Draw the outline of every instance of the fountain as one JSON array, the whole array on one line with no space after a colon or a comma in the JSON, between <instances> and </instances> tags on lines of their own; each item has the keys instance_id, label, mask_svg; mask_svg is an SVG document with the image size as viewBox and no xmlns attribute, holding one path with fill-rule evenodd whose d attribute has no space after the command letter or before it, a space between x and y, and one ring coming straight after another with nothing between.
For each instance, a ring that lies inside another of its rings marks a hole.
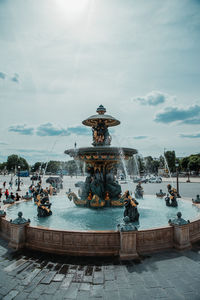
<instances>
[{"instance_id":1,"label":"fountain","mask_svg":"<svg viewBox=\"0 0 200 300\"><path fill-rule=\"evenodd\" d=\"M92 127L93 137L93 147L79 148L66 150L65 153L77 160L82 161L87 164L88 175L86 178L84 185L82 185L79 194L79 198L74 192L68 193L68 198L73 201L78 206L95 208L110 207L119 207L124 205L124 198L122 195L121 187L116 179L116 167L120 160L124 159L127 160L135 154L137 153L137 150L131 148L111 147L111 137L108 130L109 127L120 125L120 121L111 116L106 114L106 110L101 104L97 109L97 114L91 116L82 122L84 125Z\"/></svg>"},{"instance_id":2,"label":"fountain","mask_svg":"<svg viewBox=\"0 0 200 300\"><path fill-rule=\"evenodd\" d=\"M128 191L124 192L128 185L120 186L115 177L118 162L123 158L127 160L138 151L131 148L112 147L108 127L120 125L120 122L111 116L106 114L105 108L101 105L97 108L97 114L90 117L83 121L84 125L92 127L93 137L92 147L77 148L66 150L65 153L86 165L88 173L79 193L68 191L68 196L74 203L66 201L66 194L52 195L51 202L35 193L33 196L38 207L38 216L33 202L24 200L14 204L6 204L0 212L0 235L9 241L9 246L19 249L24 247L34 250L67 255L84 256L115 256L119 255L121 259L133 259L141 255L172 248L183 250L189 248L192 243L200 240L200 222L199 205L183 199L176 200L176 192L171 185L167 187L171 198L166 201L159 199L154 196L145 194L142 200L135 201ZM17 207L27 217L30 217L30 221L22 218L21 212L16 220ZM181 218L180 210L185 218L190 219L190 223ZM122 222L123 213L121 207L125 207L123 223ZM199 200L199 196L192 202L197 203ZM136 225L140 217L140 228ZM68 182L65 187L72 189ZM178 218L174 219L176 213ZM92 208L102 208L97 210ZM177 202L178 206L173 204ZM161 197L161 190L159 196Z\"/></svg>"}]
</instances>

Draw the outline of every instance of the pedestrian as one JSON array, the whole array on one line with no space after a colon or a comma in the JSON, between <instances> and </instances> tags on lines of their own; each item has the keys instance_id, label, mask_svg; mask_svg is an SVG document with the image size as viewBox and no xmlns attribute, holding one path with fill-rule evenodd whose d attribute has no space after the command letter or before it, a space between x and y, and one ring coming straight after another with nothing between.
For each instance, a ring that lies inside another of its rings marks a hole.
<instances>
[{"instance_id":1,"label":"pedestrian","mask_svg":"<svg viewBox=\"0 0 200 300\"><path fill-rule=\"evenodd\" d=\"M3 183L3 187L5 190L6 185L6 181L4 181Z\"/></svg>"},{"instance_id":2,"label":"pedestrian","mask_svg":"<svg viewBox=\"0 0 200 300\"><path fill-rule=\"evenodd\" d=\"M11 192L10 197L12 200L15 200L15 196L14 196L13 192Z\"/></svg>"},{"instance_id":3,"label":"pedestrian","mask_svg":"<svg viewBox=\"0 0 200 300\"><path fill-rule=\"evenodd\" d=\"M9 183L10 189L12 189L13 181L12 183L12 179Z\"/></svg>"},{"instance_id":4,"label":"pedestrian","mask_svg":"<svg viewBox=\"0 0 200 300\"><path fill-rule=\"evenodd\" d=\"M0 200L1 202L2 192L2 188L0 188Z\"/></svg>"},{"instance_id":5,"label":"pedestrian","mask_svg":"<svg viewBox=\"0 0 200 300\"><path fill-rule=\"evenodd\" d=\"M6 200L8 198L9 194L9 192L7 188L5 192Z\"/></svg>"},{"instance_id":6,"label":"pedestrian","mask_svg":"<svg viewBox=\"0 0 200 300\"><path fill-rule=\"evenodd\" d=\"M15 201L19 201L21 197L17 192L16 194Z\"/></svg>"}]
</instances>

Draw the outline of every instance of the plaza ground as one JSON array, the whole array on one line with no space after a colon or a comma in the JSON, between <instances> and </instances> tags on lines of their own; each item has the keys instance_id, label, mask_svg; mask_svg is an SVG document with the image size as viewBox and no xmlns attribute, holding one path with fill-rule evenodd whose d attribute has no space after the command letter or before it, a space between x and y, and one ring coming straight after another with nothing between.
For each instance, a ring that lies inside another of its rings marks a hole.
<instances>
[{"instance_id":1,"label":"plaza ground","mask_svg":"<svg viewBox=\"0 0 200 300\"><path fill-rule=\"evenodd\" d=\"M117 257L113 258L87 258L79 257L59 256L25 250L18 252L8 248L7 242L0 238L0 299L13 299L17 300L30 299L75 299L79 300L90 299L120 299L124 300L133 299L165 299L174 300L179 299L196 300L200 299L200 242L193 245L191 249L181 252L171 249L164 252L141 257L137 260L120 262ZM180 182L180 192L182 196L191 198L196 196L200 191L200 180L192 183ZM144 190L146 194L154 194L161 189L166 192L166 183L165 181L160 184L143 184ZM83 180L83 178L72 178L64 176L64 189L60 192L65 194L69 187L74 190L74 184L76 181ZM31 182L29 178L25 178L21 193L24 194ZM135 184L130 183L122 183L123 190L130 188L134 190ZM0 176L0 187L5 179L5 177ZM10 176L7 176L5 181L9 182ZM14 193L16 190L16 186L14 186Z\"/></svg>"}]
</instances>

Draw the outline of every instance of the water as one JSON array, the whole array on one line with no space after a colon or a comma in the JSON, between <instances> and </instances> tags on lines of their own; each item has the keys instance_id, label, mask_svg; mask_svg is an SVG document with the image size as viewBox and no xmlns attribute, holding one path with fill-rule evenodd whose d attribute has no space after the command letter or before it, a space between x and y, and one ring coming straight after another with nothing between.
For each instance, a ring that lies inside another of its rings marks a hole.
<instances>
[{"instance_id":1,"label":"water","mask_svg":"<svg viewBox=\"0 0 200 300\"><path fill-rule=\"evenodd\" d=\"M124 171L125 175L125 179L128 185L128 189L131 193L131 188L130 179L128 175L128 174L125 161L124 157L124 153L122 148L121 147L119 152L120 156L120 159L123 166Z\"/></svg>"},{"instance_id":2,"label":"water","mask_svg":"<svg viewBox=\"0 0 200 300\"><path fill-rule=\"evenodd\" d=\"M52 216L44 218L37 218L37 207L33 201L23 202L12 206L7 209L7 218L16 219L18 211L22 211L25 218L31 218L31 226L42 226L54 229L71 230L78 230L82 231L87 230L115 230L117 225L122 222L124 209L122 208L114 208L92 209L77 207L74 203L69 201L66 195L52 196L50 200L52 203ZM187 220L191 220L199 216L200 218L200 209L189 201L178 199L178 208L166 207L165 200L156 197L152 195L145 195L143 200L139 200L138 210L140 214L140 229L145 229L165 226L168 225L168 220L175 218L178 211L182 211L182 217Z\"/></svg>"},{"instance_id":3,"label":"water","mask_svg":"<svg viewBox=\"0 0 200 300\"><path fill-rule=\"evenodd\" d=\"M165 165L168 171L168 173L170 177L172 187L174 187L174 183L172 178L170 170L166 159L165 154L164 154L163 158L164 156Z\"/></svg>"},{"instance_id":4,"label":"water","mask_svg":"<svg viewBox=\"0 0 200 300\"><path fill-rule=\"evenodd\" d=\"M136 168L136 174L139 178L140 177L140 173L138 163L137 154L135 154L133 155L134 159Z\"/></svg>"}]
</instances>

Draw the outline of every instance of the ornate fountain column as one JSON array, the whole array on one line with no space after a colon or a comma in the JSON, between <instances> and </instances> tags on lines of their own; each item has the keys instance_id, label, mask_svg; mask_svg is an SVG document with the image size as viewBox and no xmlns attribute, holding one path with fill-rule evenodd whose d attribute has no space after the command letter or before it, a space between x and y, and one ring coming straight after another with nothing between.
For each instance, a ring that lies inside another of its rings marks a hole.
<instances>
[{"instance_id":1,"label":"ornate fountain column","mask_svg":"<svg viewBox=\"0 0 200 300\"><path fill-rule=\"evenodd\" d=\"M19 217L12 221L11 219L10 221L10 226L11 232L10 241L8 245L8 246L17 250L22 248L25 246L26 238L26 227L30 224L30 220L29 219L27 220L24 218L22 218L22 212L20 212L19 211L18 216Z\"/></svg>"}]
</instances>

